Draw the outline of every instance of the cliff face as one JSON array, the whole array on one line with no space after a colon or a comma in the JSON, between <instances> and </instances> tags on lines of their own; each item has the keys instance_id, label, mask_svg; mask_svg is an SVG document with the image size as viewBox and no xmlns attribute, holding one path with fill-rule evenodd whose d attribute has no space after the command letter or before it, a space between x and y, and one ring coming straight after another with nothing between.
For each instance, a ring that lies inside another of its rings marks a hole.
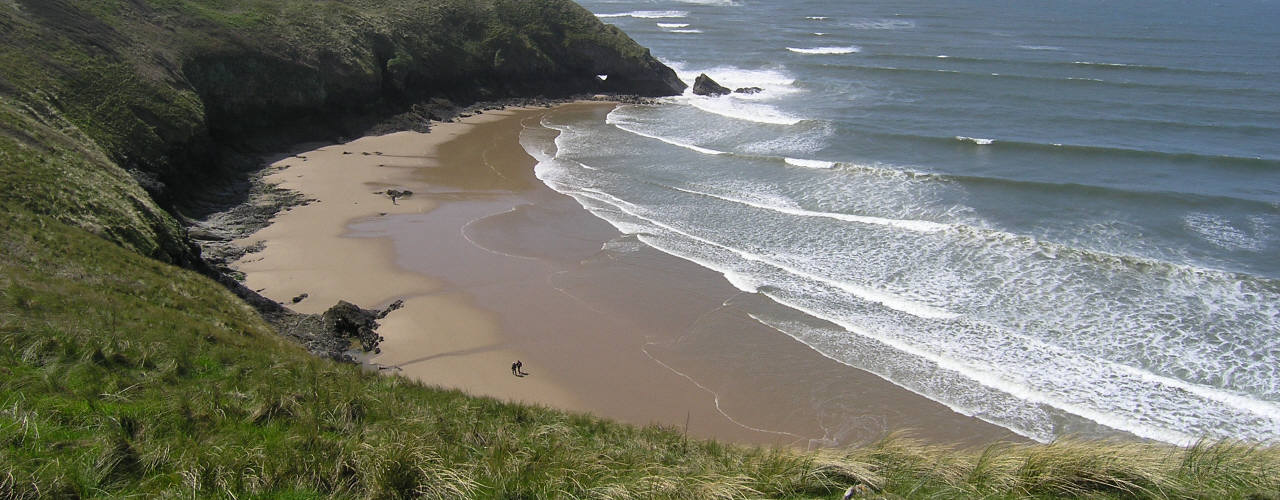
<instances>
[{"instance_id":1,"label":"cliff face","mask_svg":"<svg viewBox=\"0 0 1280 500\"><path fill-rule=\"evenodd\" d=\"M14 0L0 3L0 159L1 204L52 215L148 255L176 263L191 263L195 257L172 217L158 207L179 205L224 173L225 151L313 138L329 138L358 131L358 125L400 112L414 103L437 97L461 102L519 96L561 97L578 93L621 93L651 96L678 94L685 88L675 74L619 30L598 21L591 13L566 0L103 0Z\"/></svg>"}]
</instances>

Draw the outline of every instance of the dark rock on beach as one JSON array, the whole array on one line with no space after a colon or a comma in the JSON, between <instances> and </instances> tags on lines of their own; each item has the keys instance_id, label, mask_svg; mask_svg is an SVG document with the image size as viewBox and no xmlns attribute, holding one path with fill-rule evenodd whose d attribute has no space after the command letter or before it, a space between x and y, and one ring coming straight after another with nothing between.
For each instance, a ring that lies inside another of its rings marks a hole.
<instances>
[{"instance_id":1,"label":"dark rock on beach","mask_svg":"<svg viewBox=\"0 0 1280 500\"><path fill-rule=\"evenodd\" d=\"M402 190L390 189L385 191L386 196L390 197L394 205L398 198L404 198L412 196L414 193L409 190Z\"/></svg>"},{"instance_id":2,"label":"dark rock on beach","mask_svg":"<svg viewBox=\"0 0 1280 500\"><path fill-rule=\"evenodd\" d=\"M404 306L404 300L396 300L386 308L379 312L376 319L380 319L384 318L391 312L399 309Z\"/></svg>"},{"instance_id":3,"label":"dark rock on beach","mask_svg":"<svg viewBox=\"0 0 1280 500\"><path fill-rule=\"evenodd\" d=\"M756 94L762 92L764 89L760 87L756 87L746 87L738 88L733 91L734 93L745 94Z\"/></svg>"},{"instance_id":4,"label":"dark rock on beach","mask_svg":"<svg viewBox=\"0 0 1280 500\"><path fill-rule=\"evenodd\" d=\"M352 339L360 342L362 349L366 352L376 351L381 338L374 330L379 326L376 320L384 316L380 311L363 309L351 303L344 301L340 302L323 313L326 328L336 339Z\"/></svg>"},{"instance_id":5,"label":"dark rock on beach","mask_svg":"<svg viewBox=\"0 0 1280 500\"><path fill-rule=\"evenodd\" d=\"M383 339L376 331L379 325L377 321L403 306L403 301L398 300L383 310L365 309L346 301L340 301L322 314L303 314L292 311L279 304L249 300L280 333L298 342L316 355L344 362L355 362L350 352L358 342L358 349L364 352L381 353L379 344ZM243 296L245 292L257 294L242 288L238 292Z\"/></svg>"},{"instance_id":6,"label":"dark rock on beach","mask_svg":"<svg viewBox=\"0 0 1280 500\"><path fill-rule=\"evenodd\" d=\"M731 93L730 89L719 84L704 73L699 75L695 80L693 88L693 93L698 95L709 96L718 96Z\"/></svg>"}]
</instances>

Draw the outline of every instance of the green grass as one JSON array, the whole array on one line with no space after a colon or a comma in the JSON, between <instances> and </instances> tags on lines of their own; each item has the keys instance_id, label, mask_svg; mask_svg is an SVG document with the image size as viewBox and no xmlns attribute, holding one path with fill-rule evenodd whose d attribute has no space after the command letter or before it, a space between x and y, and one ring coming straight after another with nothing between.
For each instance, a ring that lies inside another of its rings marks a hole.
<instances>
[{"instance_id":1,"label":"green grass","mask_svg":"<svg viewBox=\"0 0 1280 500\"><path fill-rule=\"evenodd\" d=\"M274 334L246 305L204 277L144 257L46 216L11 208L0 220L0 433L0 498L145 496L150 497L336 497L395 498L412 496L486 498L829 498L860 484L868 497L955 498L1275 498L1280 492L1280 449L1236 443L1206 443L1187 449L1144 443L1066 441L1049 445L997 445L978 451L955 450L895 435L868 447L808 454L685 439L676 428L629 426L589 416L477 398L312 357Z\"/></svg>"},{"instance_id":2,"label":"green grass","mask_svg":"<svg viewBox=\"0 0 1280 500\"><path fill-rule=\"evenodd\" d=\"M0 201L38 213L48 214L61 222L80 227L124 247L145 255L172 262L178 261L186 251L177 222L160 208L129 174L109 160L104 152L77 127L54 110L38 109L7 99L0 99L0 194Z\"/></svg>"}]
</instances>

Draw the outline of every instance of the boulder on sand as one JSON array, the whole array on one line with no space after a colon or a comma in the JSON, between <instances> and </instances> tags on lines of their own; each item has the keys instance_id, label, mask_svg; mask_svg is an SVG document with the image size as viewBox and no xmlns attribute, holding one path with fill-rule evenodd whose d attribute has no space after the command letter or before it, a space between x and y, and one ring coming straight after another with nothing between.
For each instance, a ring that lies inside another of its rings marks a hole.
<instances>
[{"instance_id":1,"label":"boulder on sand","mask_svg":"<svg viewBox=\"0 0 1280 500\"><path fill-rule=\"evenodd\" d=\"M359 341L363 350L367 352L373 351L380 352L377 347L382 338L374 331L378 326L376 320L385 315L378 311L366 310L346 301L338 301L340 302L322 314L327 328L337 339L354 339Z\"/></svg>"}]
</instances>

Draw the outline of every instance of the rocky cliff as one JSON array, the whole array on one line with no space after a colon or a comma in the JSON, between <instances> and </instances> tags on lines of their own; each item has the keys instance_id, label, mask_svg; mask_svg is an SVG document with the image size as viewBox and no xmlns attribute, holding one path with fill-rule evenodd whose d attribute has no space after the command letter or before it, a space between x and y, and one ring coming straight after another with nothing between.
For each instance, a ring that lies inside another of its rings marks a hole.
<instances>
[{"instance_id":1,"label":"rocky cliff","mask_svg":"<svg viewBox=\"0 0 1280 500\"><path fill-rule=\"evenodd\" d=\"M433 98L461 103L518 96L561 97L579 93L612 93L651 96L678 94L684 87L675 74L619 30L598 21L592 14L569 0L105 0L9 0L0 3L0 183L4 205L50 215L152 257L179 264L192 264L197 258L168 209L181 208L234 171L236 154L308 139L328 139L360 133L368 125Z\"/></svg>"}]
</instances>

